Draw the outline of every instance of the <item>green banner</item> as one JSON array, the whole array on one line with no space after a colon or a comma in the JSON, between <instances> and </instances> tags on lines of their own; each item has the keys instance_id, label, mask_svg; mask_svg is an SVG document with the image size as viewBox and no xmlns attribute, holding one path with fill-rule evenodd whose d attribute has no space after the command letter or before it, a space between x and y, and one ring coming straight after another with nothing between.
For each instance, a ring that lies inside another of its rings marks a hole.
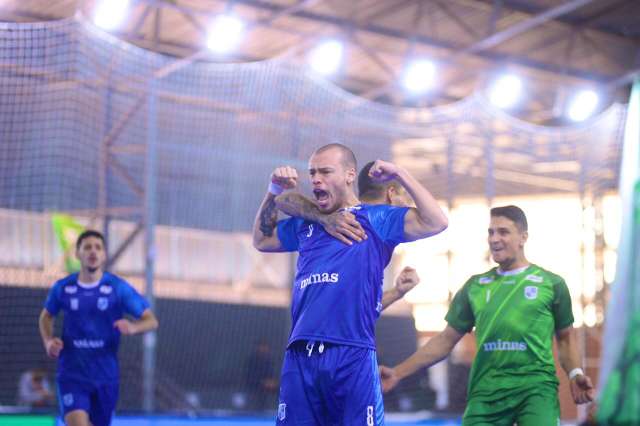
<instances>
[{"instance_id":1,"label":"green banner","mask_svg":"<svg viewBox=\"0 0 640 426\"><path fill-rule=\"evenodd\" d=\"M53 214L51 219L54 232L60 247L64 255L65 268L68 273L78 272L81 268L79 260L75 256L75 243L78 237L85 229L83 226L76 222L74 218L65 214Z\"/></svg>"}]
</instances>

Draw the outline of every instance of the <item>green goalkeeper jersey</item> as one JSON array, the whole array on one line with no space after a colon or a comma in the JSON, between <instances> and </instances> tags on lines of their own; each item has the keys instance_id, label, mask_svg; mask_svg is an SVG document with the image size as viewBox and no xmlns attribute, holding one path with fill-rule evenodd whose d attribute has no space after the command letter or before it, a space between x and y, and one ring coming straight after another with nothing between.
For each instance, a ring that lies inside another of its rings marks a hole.
<instances>
[{"instance_id":1,"label":"green goalkeeper jersey","mask_svg":"<svg viewBox=\"0 0 640 426\"><path fill-rule=\"evenodd\" d=\"M556 375L552 349L554 332L572 325L573 319L570 295L564 279L531 263L527 268L500 274L495 267L486 273L472 276L456 294L446 316L448 324L462 334L469 332L476 326L477 353L470 374L468 397L488 401L497 400L532 386L547 384L557 388L558 382Z\"/></svg>"}]
</instances>

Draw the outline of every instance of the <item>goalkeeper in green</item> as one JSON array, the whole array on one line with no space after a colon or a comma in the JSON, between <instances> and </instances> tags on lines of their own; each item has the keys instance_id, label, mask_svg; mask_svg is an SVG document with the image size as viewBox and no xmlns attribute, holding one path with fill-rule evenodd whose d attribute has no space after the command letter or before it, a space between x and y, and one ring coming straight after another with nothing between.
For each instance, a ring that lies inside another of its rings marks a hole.
<instances>
[{"instance_id":1,"label":"goalkeeper in green","mask_svg":"<svg viewBox=\"0 0 640 426\"><path fill-rule=\"evenodd\" d=\"M556 337L560 363L570 379L570 389L575 403L580 404L594 400L594 391L590 378L582 371L572 325L573 320L570 295L565 282L561 277L527 261L523 250L528 236L526 215L516 206L492 208L487 238L492 257L498 266L482 274L472 276L456 294L446 315L447 327L395 368L380 366L383 391L389 391L402 379L422 368L431 366L448 356L457 342L475 327L477 351L470 374L467 403L462 425L523 426L555 426L559 424L558 381L556 375L552 350L554 333Z\"/></svg>"}]
</instances>

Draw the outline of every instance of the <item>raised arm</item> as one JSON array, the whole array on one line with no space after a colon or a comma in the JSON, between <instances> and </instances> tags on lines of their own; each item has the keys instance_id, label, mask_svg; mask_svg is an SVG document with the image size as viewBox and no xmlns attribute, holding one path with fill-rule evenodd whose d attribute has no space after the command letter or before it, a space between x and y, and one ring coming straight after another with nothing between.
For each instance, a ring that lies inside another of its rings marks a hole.
<instances>
[{"instance_id":1,"label":"raised arm","mask_svg":"<svg viewBox=\"0 0 640 426\"><path fill-rule=\"evenodd\" d=\"M429 340L429 341L403 362L392 368L381 366L380 371L383 393L392 389L403 379L413 374L421 368L427 368L437 363L448 356L456 343L464 336L451 326L447 326L443 331Z\"/></svg>"},{"instance_id":2,"label":"raised arm","mask_svg":"<svg viewBox=\"0 0 640 426\"><path fill-rule=\"evenodd\" d=\"M382 311L398 300L402 299L404 295L416 286L420 281L415 269L407 266L401 272L396 279L393 288L384 292L382 298Z\"/></svg>"},{"instance_id":3,"label":"raised arm","mask_svg":"<svg viewBox=\"0 0 640 426\"><path fill-rule=\"evenodd\" d=\"M276 232L278 212L278 208L275 201L277 195L282 193L285 189L294 189L297 185L297 172L294 168L287 166L283 166L275 169L271 176L268 191L264 198L256 215L253 228L253 244L256 249L263 252L279 252L284 250Z\"/></svg>"},{"instance_id":4,"label":"raised arm","mask_svg":"<svg viewBox=\"0 0 640 426\"><path fill-rule=\"evenodd\" d=\"M573 399L576 404L581 404L593 401L595 391L590 378L585 375L581 367L580 359L575 339L575 335L572 325L556 332L556 338L558 346L558 356L560 364L570 380L570 388Z\"/></svg>"},{"instance_id":5,"label":"raised arm","mask_svg":"<svg viewBox=\"0 0 640 426\"><path fill-rule=\"evenodd\" d=\"M446 229L448 225L448 220L446 216L431 193L414 178L407 170L392 163L380 160L377 160L370 169L369 174L372 179L377 182L386 182L392 180L397 180L411 196L416 204L416 208L411 208L405 217L404 230L406 241L413 241L434 235L439 233Z\"/></svg>"}]
</instances>

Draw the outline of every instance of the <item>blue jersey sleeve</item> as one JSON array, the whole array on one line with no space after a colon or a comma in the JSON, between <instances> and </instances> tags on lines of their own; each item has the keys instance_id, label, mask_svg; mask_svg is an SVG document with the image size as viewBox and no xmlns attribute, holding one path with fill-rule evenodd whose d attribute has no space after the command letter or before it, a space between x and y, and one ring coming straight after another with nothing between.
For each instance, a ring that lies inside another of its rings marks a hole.
<instances>
[{"instance_id":1,"label":"blue jersey sleeve","mask_svg":"<svg viewBox=\"0 0 640 426\"><path fill-rule=\"evenodd\" d=\"M123 311L137 319L141 317L142 313L149 308L149 304L131 285L124 281L120 281L118 288L118 295L123 308Z\"/></svg>"},{"instance_id":2,"label":"blue jersey sleeve","mask_svg":"<svg viewBox=\"0 0 640 426\"><path fill-rule=\"evenodd\" d=\"M283 248L287 251L297 251L299 246L298 233L299 225L303 222L300 218L290 218L278 221L277 225L277 229L278 237Z\"/></svg>"},{"instance_id":3,"label":"blue jersey sleeve","mask_svg":"<svg viewBox=\"0 0 640 426\"><path fill-rule=\"evenodd\" d=\"M60 293L63 286L62 281L57 281L50 290L46 299L44 306L45 309L53 316L57 315L60 310L62 306L60 298Z\"/></svg>"},{"instance_id":4,"label":"blue jersey sleeve","mask_svg":"<svg viewBox=\"0 0 640 426\"><path fill-rule=\"evenodd\" d=\"M398 207L386 205L371 205L367 207L369 214L369 219L372 226L376 231L382 240L395 246L406 241L404 237L404 223L405 217L409 209L408 207Z\"/></svg>"}]
</instances>

